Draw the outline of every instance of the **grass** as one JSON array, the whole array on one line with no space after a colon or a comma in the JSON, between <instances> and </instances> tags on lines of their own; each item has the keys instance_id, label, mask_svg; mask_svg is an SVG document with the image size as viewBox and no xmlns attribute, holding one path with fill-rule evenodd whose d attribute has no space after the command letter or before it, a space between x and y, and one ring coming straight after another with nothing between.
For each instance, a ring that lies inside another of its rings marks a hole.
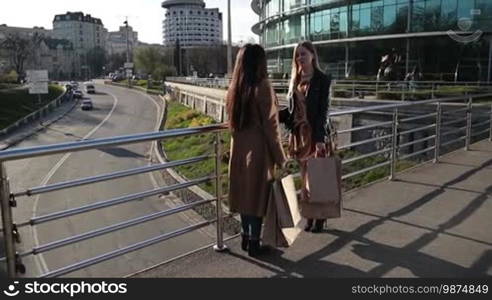
<instances>
[{"instance_id":1,"label":"grass","mask_svg":"<svg viewBox=\"0 0 492 300\"><path fill-rule=\"evenodd\" d=\"M43 107L63 94L63 87L56 85L49 85L49 93L45 95L41 95L41 103L38 103L38 95L30 95L28 88L12 89L0 89L0 130L9 126L19 120Z\"/></svg>"},{"instance_id":2,"label":"grass","mask_svg":"<svg viewBox=\"0 0 492 300\"><path fill-rule=\"evenodd\" d=\"M203 134L167 140L162 143L169 160L175 161L205 155L210 155L214 154L214 150L215 134ZM202 114L197 111L188 108L175 101L169 101L165 129L175 129L206 126L216 123L213 118ZM189 179L195 179L215 174L215 159L210 159L205 161L176 168L177 172ZM228 171L228 157L230 145L230 133L222 133L221 137L223 144L221 172L224 176ZM209 193L214 194L215 190L214 182L207 182L200 187ZM227 181L223 180L223 193L228 194L228 185Z\"/></svg>"}]
</instances>

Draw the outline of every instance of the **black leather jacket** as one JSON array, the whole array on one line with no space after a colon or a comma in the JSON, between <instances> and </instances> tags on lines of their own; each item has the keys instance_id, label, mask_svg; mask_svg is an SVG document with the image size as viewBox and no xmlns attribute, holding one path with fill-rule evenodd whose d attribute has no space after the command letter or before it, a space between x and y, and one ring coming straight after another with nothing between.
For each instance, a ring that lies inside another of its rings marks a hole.
<instances>
[{"instance_id":1,"label":"black leather jacket","mask_svg":"<svg viewBox=\"0 0 492 300\"><path fill-rule=\"evenodd\" d=\"M329 103L329 94L331 82L331 77L316 69L311 80L306 102L307 108L307 118L313 131L312 138L315 143L324 143L329 134L329 130L327 126L327 119ZM289 107L280 111L279 116L280 122L285 124L289 130L293 130L293 122L294 118L293 114L295 102L292 97L288 97L289 103Z\"/></svg>"}]
</instances>

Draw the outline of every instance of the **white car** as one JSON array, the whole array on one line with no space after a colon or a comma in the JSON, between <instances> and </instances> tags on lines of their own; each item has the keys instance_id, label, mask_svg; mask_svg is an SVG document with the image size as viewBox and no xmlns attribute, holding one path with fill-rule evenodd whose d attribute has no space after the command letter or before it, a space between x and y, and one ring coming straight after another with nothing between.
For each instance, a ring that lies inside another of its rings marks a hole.
<instances>
[{"instance_id":1,"label":"white car","mask_svg":"<svg viewBox=\"0 0 492 300\"><path fill-rule=\"evenodd\" d=\"M91 99L86 99L82 101L81 108L83 110L92 110L93 108L93 104Z\"/></svg>"},{"instance_id":2,"label":"white car","mask_svg":"<svg viewBox=\"0 0 492 300\"><path fill-rule=\"evenodd\" d=\"M85 83L85 87L86 93L90 94L94 94L96 93L95 86L93 83Z\"/></svg>"},{"instance_id":3,"label":"white car","mask_svg":"<svg viewBox=\"0 0 492 300\"><path fill-rule=\"evenodd\" d=\"M74 91L74 98L77 99L83 99L83 95L82 91L78 90Z\"/></svg>"}]
</instances>

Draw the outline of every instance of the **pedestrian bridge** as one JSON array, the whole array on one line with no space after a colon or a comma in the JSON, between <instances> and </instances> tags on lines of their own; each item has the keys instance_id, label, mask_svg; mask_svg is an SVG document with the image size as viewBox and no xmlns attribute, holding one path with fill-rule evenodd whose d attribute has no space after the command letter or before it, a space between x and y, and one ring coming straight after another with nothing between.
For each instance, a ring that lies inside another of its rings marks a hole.
<instances>
[{"instance_id":1,"label":"pedestrian bridge","mask_svg":"<svg viewBox=\"0 0 492 300\"><path fill-rule=\"evenodd\" d=\"M2 228L5 253L0 262L5 262L8 277L22 276L27 260L35 260L48 253L61 258L67 248L76 252L76 261L55 260L57 265L49 267L40 277L54 277L69 276L74 272L119 259L123 266L128 254L146 250L150 253L167 252L163 242L175 241L174 249L190 242L183 239L191 233L213 227L213 243L192 251L183 251L179 256L158 264L147 264L145 270L126 274L131 277L409 277L471 277L492 275L491 193L492 153L492 117L490 99L492 93L467 96L369 106L330 112L330 118L371 112L384 114L390 119L367 125L356 124L348 129L338 129L337 133L351 136L338 149L352 154L343 158L342 177L345 183L369 175L382 181L345 193L343 219L329 221L327 229L321 234L302 234L291 248L277 250L269 255L253 260L238 249L237 233L226 226L236 218L224 206L222 163L224 159L221 136L226 130L225 125L218 125L74 142L63 144L0 151L0 201L2 208ZM204 134L215 135L215 145L210 145L210 154L177 161L160 160L156 163L138 168L48 184L23 190L11 190L4 164L9 161L140 143L153 143L153 149L159 149L161 140ZM161 171L198 163L211 159L216 171L201 178L187 179L150 190L115 196L110 199L94 199L87 195L76 195L91 201L83 205L74 201L75 207L57 206L60 210L19 220L15 213L16 203L22 199L74 188L99 184L111 184L112 180ZM217 187L214 194L190 201L185 201L168 209L156 204L151 212L144 210L135 218L84 231L71 223L79 220L87 224L95 211L108 210L116 216L118 207L132 205L132 211L139 212L140 201L161 200L147 198L187 190L210 181ZM72 231L45 243L26 243L30 236L18 233L65 220ZM195 219L187 227L175 230L167 228L165 223L153 223L174 215L194 210L205 205L213 205L213 216ZM140 227L138 236L124 237L124 229ZM151 236L145 225L160 229L157 235ZM109 249L105 239L111 239L119 248ZM143 265L147 261L145 255L135 255L131 259L141 259ZM404 165L414 167L399 173ZM92 272L96 278L100 273Z\"/></svg>"},{"instance_id":2,"label":"pedestrian bridge","mask_svg":"<svg viewBox=\"0 0 492 300\"><path fill-rule=\"evenodd\" d=\"M303 278L322 277L417 277L432 278L492 276L492 176L492 142L484 141L472 145L469 151L460 150L444 156L438 165L431 162L399 174L394 181L382 181L345 194L343 218L330 221L322 234L302 233L291 248L276 250L254 260L241 250L239 238L226 243L230 250L221 254L209 248L173 262L156 267L134 275L136 277L173 277L182 278L195 277L268 278L299 277Z\"/></svg>"}]
</instances>

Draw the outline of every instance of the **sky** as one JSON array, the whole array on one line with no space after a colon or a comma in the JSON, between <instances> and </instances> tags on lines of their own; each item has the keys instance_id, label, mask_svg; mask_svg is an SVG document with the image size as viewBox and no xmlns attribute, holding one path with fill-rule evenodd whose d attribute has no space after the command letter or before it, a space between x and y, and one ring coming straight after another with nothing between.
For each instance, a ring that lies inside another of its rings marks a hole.
<instances>
[{"instance_id":1,"label":"sky","mask_svg":"<svg viewBox=\"0 0 492 300\"><path fill-rule=\"evenodd\" d=\"M128 16L129 23L139 35L139 40L146 43L162 43L162 22L164 18L164 10L161 6L162 1L158 0L44 0L15 0L11 1L1 0L0 19L0 24L17 27L32 27L37 26L52 29L52 22L55 14L63 14L67 12L81 11L94 17L101 19L105 27L110 31L118 31L119 26L123 26L124 19ZM232 30L232 36L233 42L249 41L253 37L257 42L259 37L251 32L251 28L259 19L250 6L252 0L231 0ZM205 0L207 8L219 8L223 15L224 39L227 39L227 0Z\"/></svg>"}]
</instances>

